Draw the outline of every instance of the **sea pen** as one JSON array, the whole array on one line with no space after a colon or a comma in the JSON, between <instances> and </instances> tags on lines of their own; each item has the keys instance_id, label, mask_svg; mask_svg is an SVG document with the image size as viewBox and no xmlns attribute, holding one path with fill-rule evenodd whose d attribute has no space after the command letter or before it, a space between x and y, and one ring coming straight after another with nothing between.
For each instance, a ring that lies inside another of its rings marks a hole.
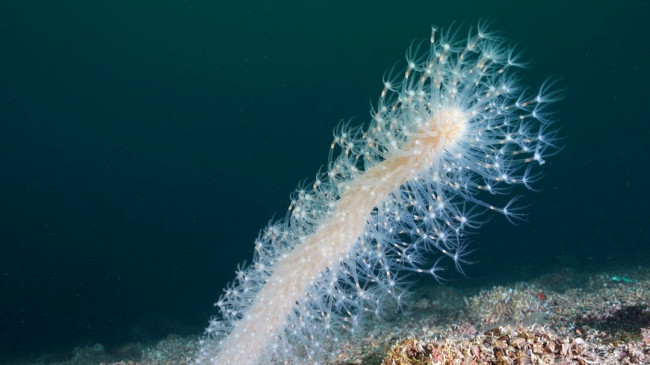
<instances>
[{"instance_id":1,"label":"sea pen","mask_svg":"<svg viewBox=\"0 0 650 365\"><path fill-rule=\"evenodd\" d=\"M458 38L457 31L432 29L430 43L412 47L407 54L407 66L403 73L387 76L369 126L354 128L343 124L336 130L326 171L319 173L312 184L297 189L286 217L265 227L255 242L255 254L251 265L238 267L235 280L226 288L216 304L220 314L212 318L204 336L196 363L204 364L322 363L337 356L341 331L358 332L365 317L379 316L389 301L401 303L404 294L403 279L408 272L428 273L439 279L442 259L451 260L459 271L467 260L468 248L467 233L478 227L485 212L496 211L515 221L523 213L515 206L516 197L501 206L496 205L494 196L508 193L514 185L529 186L539 178L533 167L543 164L545 157L557 151L555 133L545 107L558 98L550 82L544 83L536 93L526 93L512 71L522 66L519 53L481 23L466 37Z\"/></svg>"}]
</instances>

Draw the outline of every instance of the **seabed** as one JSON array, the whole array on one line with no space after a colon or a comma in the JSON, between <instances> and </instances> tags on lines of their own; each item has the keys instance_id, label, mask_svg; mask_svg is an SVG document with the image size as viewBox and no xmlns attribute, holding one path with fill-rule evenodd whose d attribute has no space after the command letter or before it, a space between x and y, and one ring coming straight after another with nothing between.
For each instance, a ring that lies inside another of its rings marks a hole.
<instances>
[{"instance_id":1,"label":"seabed","mask_svg":"<svg viewBox=\"0 0 650 365\"><path fill-rule=\"evenodd\" d=\"M481 364L501 365L512 364L650 364L650 267L627 267L598 273L581 273L566 269L543 275L527 282L508 283L482 288L463 288L434 284L416 287L408 305L394 315L383 320L370 322L362 337L344 338L341 355L333 361L332 365L372 365ZM157 365L168 364L179 365L190 364L198 345L197 338L171 335L151 346L131 342L109 353L101 344L75 349L68 354L50 354L31 361L14 362L10 365L82 365L94 364L131 365L140 364Z\"/></svg>"}]
</instances>

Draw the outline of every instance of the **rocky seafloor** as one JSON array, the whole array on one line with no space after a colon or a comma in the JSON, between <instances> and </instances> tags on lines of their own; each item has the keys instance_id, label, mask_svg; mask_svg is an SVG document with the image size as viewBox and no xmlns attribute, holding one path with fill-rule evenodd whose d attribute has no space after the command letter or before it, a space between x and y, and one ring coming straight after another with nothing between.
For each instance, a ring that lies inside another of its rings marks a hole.
<instances>
[{"instance_id":1,"label":"rocky seafloor","mask_svg":"<svg viewBox=\"0 0 650 365\"><path fill-rule=\"evenodd\" d=\"M370 324L362 337L345 339L341 354L332 364L351 365L498 364L650 364L650 268L624 268L597 273L580 273L569 270L560 270L529 281L482 288L462 289L438 285L416 287L409 306L391 318ZM161 364L189 365L198 345L196 337L183 337L171 335L155 344L147 345L136 343L127 344L115 350L106 351L102 345L77 348L62 359L60 354L55 362L50 355L10 365Z\"/></svg>"}]
</instances>

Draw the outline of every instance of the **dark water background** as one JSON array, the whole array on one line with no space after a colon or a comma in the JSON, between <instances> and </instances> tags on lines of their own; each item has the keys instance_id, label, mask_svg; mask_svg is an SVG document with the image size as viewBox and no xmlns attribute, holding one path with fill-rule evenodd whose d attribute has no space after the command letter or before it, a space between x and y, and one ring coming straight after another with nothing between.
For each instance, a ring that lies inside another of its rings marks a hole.
<instances>
[{"instance_id":1,"label":"dark water background","mask_svg":"<svg viewBox=\"0 0 650 365\"><path fill-rule=\"evenodd\" d=\"M529 279L560 267L593 272L622 265L650 265L649 201L650 135L650 45L647 24L650 7L646 1L597 2L521 1L1 1L0 12L0 360L98 343L110 346L132 341L154 340L170 333L200 334L213 311L212 304L232 275L238 262L252 257L252 240L271 217L283 217L291 190L303 179L311 179L326 160L334 126L343 118L367 124L370 105L378 97L383 73L397 62L402 68L406 49L413 39L428 38L431 24L446 26L455 21L469 25L487 17L508 38L518 43L534 66L523 73L525 83L536 87L548 76L559 76L566 98L555 106L565 139L565 149L545 166L541 193L526 194L530 222L514 226L496 216L473 238L477 263L466 268L470 279L455 277L451 285L491 285Z\"/></svg>"}]
</instances>

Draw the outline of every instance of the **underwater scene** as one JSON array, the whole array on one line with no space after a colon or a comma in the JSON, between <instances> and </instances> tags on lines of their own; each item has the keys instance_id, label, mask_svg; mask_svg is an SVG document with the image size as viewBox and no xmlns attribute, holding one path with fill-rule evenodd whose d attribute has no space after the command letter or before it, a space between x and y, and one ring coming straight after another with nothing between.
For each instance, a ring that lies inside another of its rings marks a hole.
<instances>
[{"instance_id":1,"label":"underwater scene","mask_svg":"<svg viewBox=\"0 0 650 365\"><path fill-rule=\"evenodd\" d=\"M0 265L0 365L165 364L318 364L355 365L492 364L650 364L650 152L650 126L645 106L650 102L649 39L644 22L650 15L648 2L474 1L231 1L91 2L74 0L61 3L32 1L0 3Z\"/></svg>"}]
</instances>

